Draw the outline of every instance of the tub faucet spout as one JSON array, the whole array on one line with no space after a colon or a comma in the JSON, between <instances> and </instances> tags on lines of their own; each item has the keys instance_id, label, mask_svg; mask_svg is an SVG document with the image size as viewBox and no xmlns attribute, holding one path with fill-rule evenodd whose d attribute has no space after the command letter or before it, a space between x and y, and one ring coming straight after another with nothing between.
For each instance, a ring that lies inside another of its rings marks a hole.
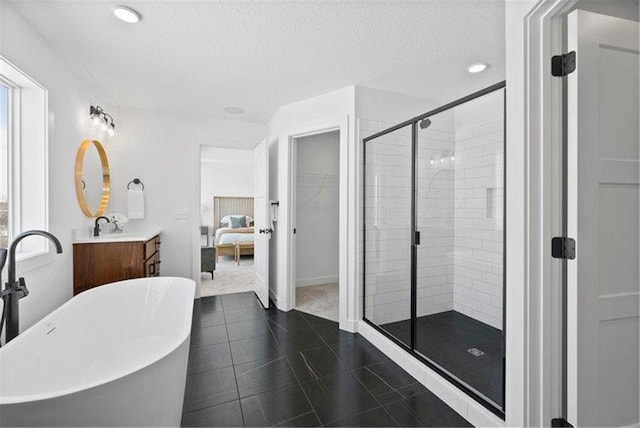
<instances>
[{"instance_id":1,"label":"tub faucet spout","mask_svg":"<svg viewBox=\"0 0 640 428\"><path fill-rule=\"evenodd\" d=\"M6 335L6 343L16 337L19 333L19 299L28 295L28 291L25 280L22 277L16 280L16 249L19 243L26 237L36 235L45 237L52 241L56 248L58 254L62 253L62 247L58 239L52 234L48 232L40 230L31 230L18 235L11 244L8 251L8 280L3 291L0 293L4 302L4 306L3 315L6 319L7 326Z\"/></svg>"},{"instance_id":2,"label":"tub faucet spout","mask_svg":"<svg viewBox=\"0 0 640 428\"><path fill-rule=\"evenodd\" d=\"M107 223L110 223L110 219L104 216L100 216L95 219L93 235L95 237L99 237L100 233L100 231L99 220L103 219L106 220Z\"/></svg>"}]
</instances>

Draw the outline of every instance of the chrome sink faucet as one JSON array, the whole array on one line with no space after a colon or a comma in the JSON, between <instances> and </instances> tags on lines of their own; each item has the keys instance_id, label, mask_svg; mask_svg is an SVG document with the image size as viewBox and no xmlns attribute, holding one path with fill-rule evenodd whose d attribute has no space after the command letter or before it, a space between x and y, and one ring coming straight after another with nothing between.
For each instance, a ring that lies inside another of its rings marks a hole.
<instances>
[{"instance_id":1,"label":"chrome sink faucet","mask_svg":"<svg viewBox=\"0 0 640 428\"><path fill-rule=\"evenodd\" d=\"M94 237L99 237L100 235L100 231L99 220L103 219L106 220L107 223L110 223L110 219L104 216L100 216L95 219L93 234Z\"/></svg>"},{"instance_id":2,"label":"chrome sink faucet","mask_svg":"<svg viewBox=\"0 0 640 428\"><path fill-rule=\"evenodd\" d=\"M31 230L18 235L11 244L8 251L8 281L0 294L4 302L3 309L2 322L6 320L7 326L5 343L9 342L19 334L19 299L28 295L28 291L25 280L22 277L16 280L16 248L20 241L27 237L36 235L45 237L52 241L56 248L58 254L62 253L62 247L58 239L52 234L48 232L40 230ZM4 265L4 259L7 253L6 249L0 249L0 265Z\"/></svg>"}]
</instances>

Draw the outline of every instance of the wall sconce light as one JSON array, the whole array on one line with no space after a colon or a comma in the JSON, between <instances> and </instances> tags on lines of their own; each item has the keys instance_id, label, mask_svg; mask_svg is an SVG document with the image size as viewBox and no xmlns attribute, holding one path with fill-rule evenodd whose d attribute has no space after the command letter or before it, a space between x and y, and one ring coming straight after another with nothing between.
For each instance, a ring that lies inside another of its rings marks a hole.
<instances>
[{"instance_id":1,"label":"wall sconce light","mask_svg":"<svg viewBox=\"0 0 640 428\"><path fill-rule=\"evenodd\" d=\"M105 112L102 107L96 105L96 106L90 105L90 113L89 117L94 126L99 127L110 136L113 136L115 133L115 125L112 116Z\"/></svg>"}]
</instances>

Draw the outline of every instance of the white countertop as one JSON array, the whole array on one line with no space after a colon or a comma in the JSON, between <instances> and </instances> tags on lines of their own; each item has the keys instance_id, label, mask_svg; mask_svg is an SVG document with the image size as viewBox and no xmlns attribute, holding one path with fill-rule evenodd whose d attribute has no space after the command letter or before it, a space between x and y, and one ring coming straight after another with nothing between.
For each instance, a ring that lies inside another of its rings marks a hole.
<instances>
[{"instance_id":1,"label":"white countertop","mask_svg":"<svg viewBox=\"0 0 640 428\"><path fill-rule=\"evenodd\" d=\"M88 228L84 228L80 229L75 229L73 235L73 244L100 243L127 242L143 242L147 241L161 233L161 229L151 229L139 231L127 231L120 233L106 233L98 237L93 237L89 232Z\"/></svg>"}]
</instances>

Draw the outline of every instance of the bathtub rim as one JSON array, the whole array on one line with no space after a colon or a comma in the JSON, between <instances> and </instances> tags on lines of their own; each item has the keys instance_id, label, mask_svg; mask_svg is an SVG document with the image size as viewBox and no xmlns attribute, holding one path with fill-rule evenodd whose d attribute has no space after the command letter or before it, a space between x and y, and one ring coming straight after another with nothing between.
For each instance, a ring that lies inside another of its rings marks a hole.
<instances>
[{"instance_id":1,"label":"bathtub rim","mask_svg":"<svg viewBox=\"0 0 640 428\"><path fill-rule=\"evenodd\" d=\"M98 381L94 382L88 382L80 387L61 389L51 393L45 393L26 395L14 395L10 396L0 395L0 406L5 405L16 405L58 398L98 387L118 380L140 371L152 364L165 358L189 340L191 335L190 325L186 332L186 335L182 336L176 345L169 348L167 352L163 353L152 361L145 364L134 364L131 369L115 375L102 378ZM191 285L191 289L189 303L189 315L192 319L196 284L193 279L181 277L158 277L164 279L185 281ZM24 335L31 332L34 327L54 316L72 302L76 296L73 297L51 312L18 336ZM153 281L155 278L136 278L104 284L104 286L122 283L127 282L144 282ZM0 348L0 355L7 349L17 342L15 340L5 345ZM81 294L94 292L98 292L103 286L99 286L82 292Z\"/></svg>"}]
</instances>

